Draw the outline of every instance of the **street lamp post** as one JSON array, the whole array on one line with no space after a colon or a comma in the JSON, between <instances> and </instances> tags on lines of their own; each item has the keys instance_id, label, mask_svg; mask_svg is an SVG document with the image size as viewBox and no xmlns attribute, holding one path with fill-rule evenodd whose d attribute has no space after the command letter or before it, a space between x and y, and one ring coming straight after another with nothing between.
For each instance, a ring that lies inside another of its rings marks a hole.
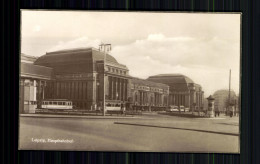
<instances>
[{"instance_id":1,"label":"street lamp post","mask_svg":"<svg viewBox=\"0 0 260 164\"><path fill-rule=\"evenodd\" d=\"M103 87L103 116L105 116L105 111L106 113L105 108L106 107L105 102L106 96L105 91L106 93L105 84L105 74L106 68L105 70L106 66L106 53L110 51L111 51L111 44L107 44L101 43L99 46L99 51L103 51L104 53L104 68L103 72L104 70L103 74L104 78L103 80L104 80L103 84L104 82Z\"/></svg>"}]
</instances>

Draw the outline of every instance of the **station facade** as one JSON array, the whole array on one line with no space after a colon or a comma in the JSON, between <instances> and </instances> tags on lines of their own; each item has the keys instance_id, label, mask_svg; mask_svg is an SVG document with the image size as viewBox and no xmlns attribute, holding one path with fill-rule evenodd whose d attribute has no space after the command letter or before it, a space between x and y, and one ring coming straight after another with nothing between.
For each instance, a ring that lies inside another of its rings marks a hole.
<instances>
[{"instance_id":1,"label":"station facade","mask_svg":"<svg viewBox=\"0 0 260 164\"><path fill-rule=\"evenodd\" d=\"M27 113L32 112L40 105L42 100L47 99L66 99L71 100L78 109L93 110L103 106L104 93L106 105L115 104L123 104L128 105L129 109L136 108L150 111L165 108L172 104L177 105L183 105L189 107L196 102L199 107L201 103L199 95L201 96L203 92L200 86L194 83L188 78L190 81L186 81L186 88L178 84L174 85L165 81L157 80L160 78L165 79L165 76L153 76L146 79L140 79L129 75L129 71L126 65L121 64L112 56L106 53L106 60L104 63L104 53L94 48L82 48L78 49L74 49L49 52L39 58L31 57L21 54L20 91L20 113ZM27 103L35 105L30 105L30 110L26 108ZM104 92L104 83L105 84L105 94Z\"/></svg>"},{"instance_id":2,"label":"station facade","mask_svg":"<svg viewBox=\"0 0 260 164\"><path fill-rule=\"evenodd\" d=\"M157 110L162 110L168 107L168 106L169 86L164 84L152 82L147 80L136 78L133 77L130 81L130 96L131 98L128 103L132 104L134 109L135 108L148 111Z\"/></svg>"},{"instance_id":3,"label":"station facade","mask_svg":"<svg viewBox=\"0 0 260 164\"><path fill-rule=\"evenodd\" d=\"M184 75L180 74L161 74L159 75L151 76L146 80L165 84L169 86L169 92L168 105L177 106L184 106L186 109L191 110L202 110L204 105L204 92L199 84L194 83L190 78Z\"/></svg>"},{"instance_id":4,"label":"station facade","mask_svg":"<svg viewBox=\"0 0 260 164\"><path fill-rule=\"evenodd\" d=\"M82 49L65 50L47 53L36 60L34 64L53 68L54 73L54 77L52 80L48 81L45 89L46 91L46 99L67 99L72 100L74 105L78 108L83 109L93 109L98 106L102 106L103 99L104 85L104 78L105 80L105 95L107 102L113 103L118 102L127 102L128 92L127 90L130 77L128 74L128 68L124 65L118 63L115 58L108 54L106 56L105 75L104 72L104 53L96 49L92 48Z\"/></svg>"}]
</instances>

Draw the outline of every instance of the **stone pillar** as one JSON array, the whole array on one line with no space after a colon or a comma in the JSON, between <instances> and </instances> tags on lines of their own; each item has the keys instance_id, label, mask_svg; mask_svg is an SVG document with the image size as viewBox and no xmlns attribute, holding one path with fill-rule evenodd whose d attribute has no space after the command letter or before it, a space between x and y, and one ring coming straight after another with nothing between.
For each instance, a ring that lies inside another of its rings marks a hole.
<instances>
[{"instance_id":1,"label":"stone pillar","mask_svg":"<svg viewBox=\"0 0 260 164\"><path fill-rule=\"evenodd\" d=\"M172 105L175 105L175 96L176 95L172 94Z\"/></svg>"},{"instance_id":2,"label":"stone pillar","mask_svg":"<svg viewBox=\"0 0 260 164\"><path fill-rule=\"evenodd\" d=\"M196 103L196 98L195 87L192 87L191 91L190 89L190 108L193 113Z\"/></svg>"},{"instance_id":3,"label":"stone pillar","mask_svg":"<svg viewBox=\"0 0 260 164\"><path fill-rule=\"evenodd\" d=\"M117 89L117 84L116 77L114 77L113 80L114 85L113 86L113 100L116 100L116 94L117 90L116 87Z\"/></svg>"},{"instance_id":4,"label":"stone pillar","mask_svg":"<svg viewBox=\"0 0 260 164\"><path fill-rule=\"evenodd\" d=\"M119 91L118 98L119 100L123 100L121 98L122 92L121 94L122 88L122 82L120 78L119 79L119 85L118 83L119 87Z\"/></svg>"},{"instance_id":5,"label":"stone pillar","mask_svg":"<svg viewBox=\"0 0 260 164\"><path fill-rule=\"evenodd\" d=\"M125 80L125 101L127 101L128 96L128 80ZM129 92L130 95L131 92ZM129 90L130 91L130 87Z\"/></svg>"},{"instance_id":6,"label":"stone pillar","mask_svg":"<svg viewBox=\"0 0 260 164\"><path fill-rule=\"evenodd\" d=\"M202 107L204 107L204 92L202 90Z\"/></svg>"},{"instance_id":7,"label":"stone pillar","mask_svg":"<svg viewBox=\"0 0 260 164\"><path fill-rule=\"evenodd\" d=\"M143 103L143 95L142 91L139 91L140 95L140 105L144 104Z\"/></svg>"},{"instance_id":8,"label":"stone pillar","mask_svg":"<svg viewBox=\"0 0 260 164\"><path fill-rule=\"evenodd\" d=\"M187 97L187 104L188 102L187 106L189 109L190 111L190 94L188 92Z\"/></svg>"},{"instance_id":9,"label":"stone pillar","mask_svg":"<svg viewBox=\"0 0 260 164\"><path fill-rule=\"evenodd\" d=\"M111 82L110 86L111 85L110 91L111 89L110 96L111 100L115 99L114 98L114 78L112 77L110 77Z\"/></svg>"},{"instance_id":10,"label":"stone pillar","mask_svg":"<svg viewBox=\"0 0 260 164\"><path fill-rule=\"evenodd\" d=\"M150 92L149 91L148 100L148 108L149 112L151 112L152 98L152 96Z\"/></svg>"},{"instance_id":11,"label":"stone pillar","mask_svg":"<svg viewBox=\"0 0 260 164\"><path fill-rule=\"evenodd\" d=\"M125 101L125 81L126 80L122 79L122 101Z\"/></svg>"}]
</instances>

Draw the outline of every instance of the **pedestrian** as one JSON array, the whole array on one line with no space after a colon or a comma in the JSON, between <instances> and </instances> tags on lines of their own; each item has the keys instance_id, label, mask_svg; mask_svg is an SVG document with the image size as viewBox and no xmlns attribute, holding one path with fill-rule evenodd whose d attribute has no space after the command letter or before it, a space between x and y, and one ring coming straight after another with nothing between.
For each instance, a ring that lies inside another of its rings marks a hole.
<instances>
[{"instance_id":1,"label":"pedestrian","mask_svg":"<svg viewBox=\"0 0 260 164\"><path fill-rule=\"evenodd\" d=\"M230 112L230 117L234 116L233 115L233 112L231 110Z\"/></svg>"},{"instance_id":2,"label":"pedestrian","mask_svg":"<svg viewBox=\"0 0 260 164\"><path fill-rule=\"evenodd\" d=\"M123 106L123 114L127 115L126 114L126 108L127 107Z\"/></svg>"}]
</instances>

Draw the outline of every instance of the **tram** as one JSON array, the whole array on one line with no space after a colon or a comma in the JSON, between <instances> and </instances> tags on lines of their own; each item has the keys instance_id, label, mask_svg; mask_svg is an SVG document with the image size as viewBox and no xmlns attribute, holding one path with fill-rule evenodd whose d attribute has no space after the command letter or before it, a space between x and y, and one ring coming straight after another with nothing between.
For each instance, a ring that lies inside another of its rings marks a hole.
<instances>
[{"instance_id":1,"label":"tram","mask_svg":"<svg viewBox=\"0 0 260 164\"><path fill-rule=\"evenodd\" d=\"M72 101L63 99L53 99L49 100L43 100L40 106L40 109L47 110L71 110L73 109L73 105Z\"/></svg>"},{"instance_id":2,"label":"tram","mask_svg":"<svg viewBox=\"0 0 260 164\"><path fill-rule=\"evenodd\" d=\"M109 111L120 111L122 107L122 105L121 101L117 100L113 100L113 101L106 100L106 110Z\"/></svg>"}]
</instances>

